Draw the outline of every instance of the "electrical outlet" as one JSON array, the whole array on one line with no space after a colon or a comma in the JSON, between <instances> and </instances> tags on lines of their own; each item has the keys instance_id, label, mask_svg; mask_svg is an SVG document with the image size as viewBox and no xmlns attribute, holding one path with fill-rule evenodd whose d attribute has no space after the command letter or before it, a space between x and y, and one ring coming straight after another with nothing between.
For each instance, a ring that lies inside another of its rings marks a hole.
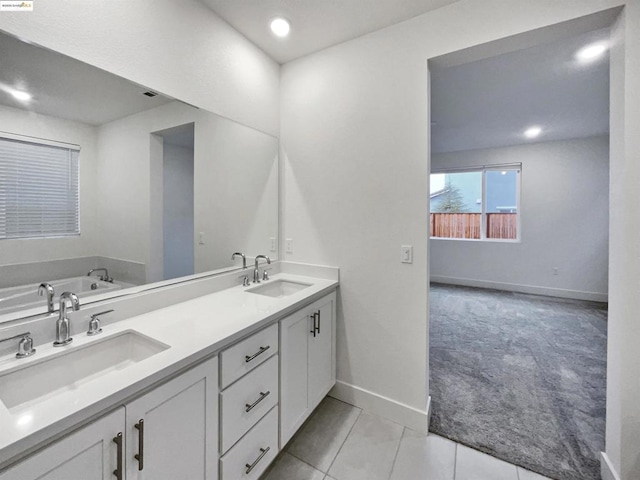
<instances>
[{"instance_id":1,"label":"electrical outlet","mask_svg":"<svg viewBox=\"0 0 640 480\"><path fill-rule=\"evenodd\" d=\"M410 245L402 245L401 248L401 263L406 263L411 264L413 260L413 255L412 246Z\"/></svg>"},{"instance_id":2,"label":"electrical outlet","mask_svg":"<svg viewBox=\"0 0 640 480\"><path fill-rule=\"evenodd\" d=\"M289 238L287 238L285 242L286 252L287 253L293 253L293 239Z\"/></svg>"},{"instance_id":3,"label":"electrical outlet","mask_svg":"<svg viewBox=\"0 0 640 480\"><path fill-rule=\"evenodd\" d=\"M553 275L559 275L559 269L556 267L554 267L553 270Z\"/></svg>"},{"instance_id":4,"label":"electrical outlet","mask_svg":"<svg viewBox=\"0 0 640 480\"><path fill-rule=\"evenodd\" d=\"M201 245L204 245L205 243L205 233L203 232L199 232L199 239L198 243Z\"/></svg>"},{"instance_id":5,"label":"electrical outlet","mask_svg":"<svg viewBox=\"0 0 640 480\"><path fill-rule=\"evenodd\" d=\"M270 251L272 252L276 252L277 248L277 246L276 237L270 237Z\"/></svg>"}]
</instances>

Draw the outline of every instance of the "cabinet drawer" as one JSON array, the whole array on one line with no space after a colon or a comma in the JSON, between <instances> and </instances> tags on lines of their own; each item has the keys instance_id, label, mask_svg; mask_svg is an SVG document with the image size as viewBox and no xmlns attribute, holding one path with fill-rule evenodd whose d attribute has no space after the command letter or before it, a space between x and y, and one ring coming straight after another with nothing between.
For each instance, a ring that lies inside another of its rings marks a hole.
<instances>
[{"instance_id":1,"label":"cabinet drawer","mask_svg":"<svg viewBox=\"0 0 640 480\"><path fill-rule=\"evenodd\" d=\"M274 408L257 424L225 455L221 458L220 463L221 480L252 480L257 479L278 454L278 409ZM247 470L252 466L251 470L247 474Z\"/></svg>"},{"instance_id":2,"label":"cabinet drawer","mask_svg":"<svg viewBox=\"0 0 640 480\"><path fill-rule=\"evenodd\" d=\"M276 355L252 371L220 394L221 416L221 452L225 452L236 442L274 406L278 403L278 356Z\"/></svg>"},{"instance_id":3,"label":"cabinet drawer","mask_svg":"<svg viewBox=\"0 0 640 480\"><path fill-rule=\"evenodd\" d=\"M221 368L221 388L223 389L259 365L263 363L273 355L278 352L278 323L262 330L233 346L225 350L220 354Z\"/></svg>"}]
</instances>

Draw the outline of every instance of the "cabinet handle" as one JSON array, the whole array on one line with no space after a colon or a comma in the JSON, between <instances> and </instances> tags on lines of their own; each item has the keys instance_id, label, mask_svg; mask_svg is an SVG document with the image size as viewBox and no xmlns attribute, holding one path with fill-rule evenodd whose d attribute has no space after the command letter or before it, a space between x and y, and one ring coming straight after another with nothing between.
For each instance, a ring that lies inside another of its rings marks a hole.
<instances>
[{"instance_id":1,"label":"cabinet handle","mask_svg":"<svg viewBox=\"0 0 640 480\"><path fill-rule=\"evenodd\" d=\"M311 331L309 332L312 333L315 338L316 336L317 329L316 324L316 313L314 313L309 316L313 319L313 326Z\"/></svg>"},{"instance_id":2,"label":"cabinet handle","mask_svg":"<svg viewBox=\"0 0 640 480\"><path fill-rule=\"evenodd\" d=\"M113 442L117 445L117 465L116 470L113 471L113 475L119 480L123 480L123 445L122 438L123 436L121 431L113 438Z\"/></svg>"},{"instance_id":3,"label":"cabinet handle","mask_svg":"<svg viewBox=\"0 0 640 480\"><path fill-rule=\"evenodd\" d=\"M254 354L250 356L245 356L245 362L247 363L251 361L269 349L271 347L268 345L265 347L260 347L259 351Z\"/></svg>"},{"instance_id":4,"label":"cabinet handle","mask_svg":"<svg viewBox=\"0 0 640 480\"><path fill-rule=\"evenodd\" d=\"M320 335L320 331L321 315L321 310L318 310L317 313L317 334Z\"/></svg>"},{"instance_id":5,"label":"cabinet handle","mask_svg":"<svg viewBox=\"0 0 640 480\"><path fill-rule=\"evenodd\" d=\"M138 470L142 471L144 467L144 420L140 419L134 426L139 432L138 441L138 454L135 454L134 457L138 462Z\"/></svg>"},{"instance_id":6,"label":"cabinet handle","mask_svg":"<svg viewBox=\"0 0 640 480\"><path fill-rule=\"evenodd\" d=\"M245 465L246 469L245 474L249 474L254 468L270 450L270 446L265 448L260 448L260 454L252 464L247 464Z\"/></svg>"},{"instance_id":7,"label":"cabinet handle","mask_svg":"<svg viewBox=\"0 0 640 480\"><path fill-rule=\"evenodd\" d=\"M252 410L255 407L269 395L270 395L270 391L266 391L268 392L260 392L260 396L256 401L251 404L246 404L245 411L248 412Z\"/></svg>"}]
</instances>

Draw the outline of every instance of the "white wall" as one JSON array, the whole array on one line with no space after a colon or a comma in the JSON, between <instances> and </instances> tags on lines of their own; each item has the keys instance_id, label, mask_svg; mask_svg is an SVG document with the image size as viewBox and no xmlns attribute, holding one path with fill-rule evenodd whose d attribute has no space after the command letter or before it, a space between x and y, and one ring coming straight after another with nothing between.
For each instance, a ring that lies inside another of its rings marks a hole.
<instances>
[{"instance_id":1,"label":"white wall","mask_svg":"<svg viewBox=\"0 0 640 480\"><path fill-rule=\"evenodd\" d=\"M500 288L526 292L592 300L606 300L608 288L608 241L609 147L608 136L594 137L479 150L472 150L432 155L432 169L440 169L508 163L522 163L521 188L521 242L515 243L437 239L431 239L431 281ZM553 275L553 268L558 268L558 275Z\"/></svg>"},{"instance_id":2,"label":"white wall","mask_svg":"<svg viewBox=\"0 0 640 480\"><path fill-rule=\"evenodd\" d=\"M102 125L98 131L98 163L97 176L100 180L97 189L101 200L98 213L102 233L99 239L99 251L102 256L143 263L148 266L146 281L162 281L162 253L151 266L151 245L162 245L162 153L159 158L160 171L158 188L151 192L152 170L152 140L151 133L195 121L199 110L177 102L173 102ZM152 202L152 193L160 196L158 201ZM152 226L152 213L159 218Z\"/></svg>"},{"instance_id":3,"label":"white wall","mask_svg":"<svg viewBox=\"0 0 640 480\"><path fill-rule=\"evenodd\" d=\"M610 226L608 354L607 384L606 456L622 480L640 479L640 356L640 320L638 314L640 310L640 225L637 221L640 202L640 112L640 0L628 1L624 14L613 30L614 42L611 53L611 129ZM603 479L608 480L612 477L603 475Z\"/></svg>"},{"instance_id":4,"label":"white wall","mask_svg":"<svg viewBox=\"0 0 640 480\"><path fill-rule=\"evenodd\" d=\"M238 250L252 256L262 253L269 255L270 237L277 236L278 222L278 164L277 160L278 142L276 138L213 114L175 102L102 125L99 129L98 143L99 161L98 173L100 196L107 200L100 204L99 217L103 233L100 238L100 255L148 264L147 282L163 280L164 259L163 255L162 136L150 134L189 123L195 123L193 188L195 243L195 273L234 265L230 255ZM199 231L204 233L205 244L199 245Z\"/></svg>"},{"instance_id":5,"label":"white wall","mask_svg":"<svg viewBox=\"0 0 640 480\"><path fill-rule=\"evenodd\" d=\"M169 279L194 274L194 152L192 148L170 144L165 141L163 147L163 235L164 279Z\"/></svg>"},{"instance_id":6,"label":"white wall","mask_svg":"<svg viewBox=\"0 0 640 480\"><path fill-rule=\"evenodd\" d=\"M193 0L140 0L132 2L71 0L61 1L35 1L34 12L3 12L0 16L0 29L19 37L122 76L134 82L277 136L279 123L279 65L200 2Z\"/></svg>"},{"instance_id":7,"label":"white wall","mask_svg":"<svg viewBox=\"0 0 640 480\"><path fill-rule=\"evenodd\" d=\"M195 127L196 140L195 147L194 193L196 200L194 213L196 242L195 255L195 273L239 264L238 260L231 260L233 252L242 252L251 257L262 254L277 258L277 252L270 252L270 238L278 236L278 139L213 115L201 115ZM199 232L204 233L205 243L199 244Z\"/></svg>"},{"instance_id":8,"label":"white wall","mask_svg":"<svg viewBox=\"0 0 640 480\"><path fill-rule=\"evenodd\" d=\"M616 0L529 1L525 0L463 1L283 65L281 81L281 158L284 163L284 236L294 240L294 253L285 257L296 261L337 265L341 267L341 298L338 315L338 395L418 428L424 428L428 387L427 264L427 216L429 156L429 108L427 62L429 58L582 16L623 3ZM400 244L414 245L414 264L400 264Z\"/></svg>"},{"instance_id":9,"label":"white wall","mask_svg":"<svg viewBox=\"0 0 640 480\"><path fill-rule=\"evenodd\" d=\"M15 264L97 255L95 242L99 226L95 215L97 198L95 193L97 156L96 149L97 132L93 126L18 109L0 106L0 129L7 132L80 145L81 149L79 157L80 167L80 221L81 235L69 237L20 239L0 240L0 265Z\"/></svg>"}]
</instances>

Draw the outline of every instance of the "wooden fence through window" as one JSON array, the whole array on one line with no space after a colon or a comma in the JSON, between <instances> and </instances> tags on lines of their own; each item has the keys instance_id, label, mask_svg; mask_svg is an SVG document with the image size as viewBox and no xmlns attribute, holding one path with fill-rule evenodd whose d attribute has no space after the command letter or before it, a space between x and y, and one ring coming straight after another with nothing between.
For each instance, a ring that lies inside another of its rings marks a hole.
<instances>
[{"instance_id":1,"label":"wooden fence through window","mask_svg":"<svg viewBox=\"0 0 640 480\"><path fill-rule=\"evenodd\" d=\"M472 239L481 239L482 220L481 213L430 213L430 230L432 238L433 237ZM486 234L486 238L491 239L517 239L517 213L487 213L486 226L487 230Z\"/></svg>"}]
</instances>

